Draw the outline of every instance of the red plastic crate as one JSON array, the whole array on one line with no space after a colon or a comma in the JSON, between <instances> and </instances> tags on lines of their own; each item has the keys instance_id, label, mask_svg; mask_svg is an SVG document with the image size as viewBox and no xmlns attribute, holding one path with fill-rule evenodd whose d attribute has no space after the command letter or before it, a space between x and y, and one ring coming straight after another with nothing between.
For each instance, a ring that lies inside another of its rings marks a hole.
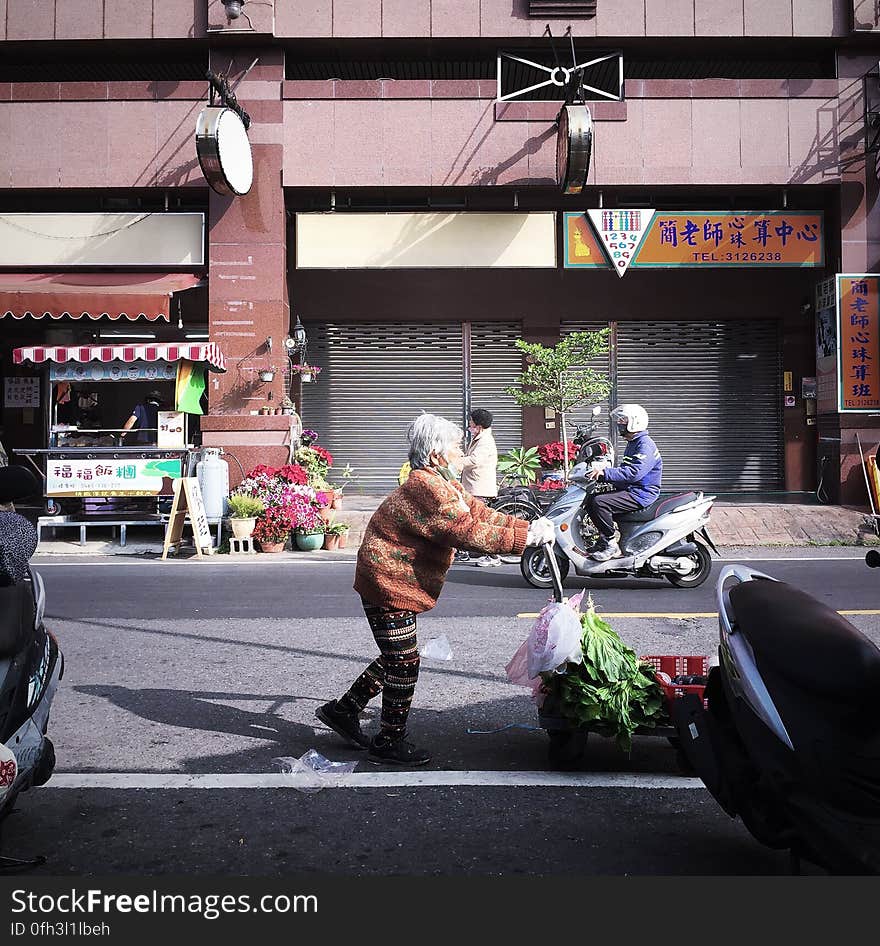
<instances>
[{"instance_id":1,"label":"red plastic crate","mask_svg":"<svg viewBox=\"0 0 880 946\"><path fill-rule=\"evenodd\" d=\"M707 676L709 667L709 658L704 655L647 655L640 657L641 661L651 664L655 670L666 674L671 678L681 675L696 675ZM705 685L693 684L689 685L675 684L668 684L657 677L657 682L663 690L670 708L673 701L687 694L695 694L701 697L705 707L707 702L704 696Z\"/></svg>"}]
</instances>

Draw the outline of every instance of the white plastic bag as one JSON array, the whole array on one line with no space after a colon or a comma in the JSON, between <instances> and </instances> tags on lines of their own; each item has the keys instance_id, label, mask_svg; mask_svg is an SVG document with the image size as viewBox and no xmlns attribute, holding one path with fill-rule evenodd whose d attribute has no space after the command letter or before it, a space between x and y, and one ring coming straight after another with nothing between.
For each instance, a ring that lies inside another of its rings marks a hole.
<instances>
[{"instance_id":1,"label":"white plastic bag","mask_svg":"<svg viewBox=\"0 0 880 946\"><path fill-rule=\"evenodd\" d=\"M542 609L526 641L527 672L530 678L536 678L541 672L552 671L568 662L577 663L582 662L582 647L581 640L583 632L577 610L573 600L561 603L551 602Z\"/></svg>"},{"instance_id":2,"label":"white plastic bag","mask_svg":"<svg viewBox=\"0 0 880 946\"><path fill-rule=\"evenodd\" d=\"M343 782L344 778L355 770L357 762L332 762L312 748L299 758L287 757L272 758L273 763L280 766L283 773L291 776L292 786L303 793L315 793L326 787L337 786Z\"/></svg>"},{"instance_id":3,"label":"white plastic bag","mask_svg":"<svg viewBox=\"0 0 880 946\"><path fill-rule=\"evenodd\" d=\"M442 661L451 661L453 656L450 643L445 635L442 635L438 638L432 638L420 649L420 658Z\"/></svg>"}]
</instances>

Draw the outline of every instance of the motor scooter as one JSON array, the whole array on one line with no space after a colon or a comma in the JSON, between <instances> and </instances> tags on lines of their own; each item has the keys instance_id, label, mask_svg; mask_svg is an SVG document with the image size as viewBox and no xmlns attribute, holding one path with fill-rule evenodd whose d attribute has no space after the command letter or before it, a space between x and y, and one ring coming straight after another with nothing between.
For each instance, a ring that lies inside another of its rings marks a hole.
<instances>
[{"instance_id":1,"label":"motor scooter","mask_svg":"<svg viewBox=\"0 0 880 946\"><path fill-rule=\"evenodd\" d=\"M41 576L29 566L28 560L37 544L32 524L16 513L0 512L0 670L0 826L11 812L19 793L48 781L55 767L54 746L47 733L50 708L64 669L64 659L55 636L44 626L45 592ZM0 472L0 502L13 502L31 494L39 485L29 472L31 482L24 484L23 468L2 468ZM45 863L43 856L27 860L0 856L0 874L13 873Z\"/></svg>"},{"instance_id":2,"label":"motor scooter","mask_svg":"<svg viewBox=\"0 0 880 946\"><path fill-rule=\"evenodd\" d=\"M606 449L607 438L595 438L593 445L571 469L568 486L544 514L556 525L555 553L563 581L573 565L577 575L583 577L634 577L665 578L678 588L696 588L710 576L712 562L710 550L719 553L708 532L709 515L715 496L705 496L702 491L661 495L648 507L617 516L622 556L601 563L591 559L588 549L598 535L586 511L588 497L598 492L613 491L613 485L588 479L590 468L614 465L614 451ZM521 572L528 583L537 588L551 588L552 576L541 548L528 547L520 557Z\"/></svg>"},{"instance_id":3,"label":"motor scooter","mask_svg":"<svg viewBox=\"0 0 880 946\"><path fill-rule=\"evenodd\" d=\"M875 705L880 686L880 648L834 610L799 589L738 563L723 568L716 583L720 638L718 665L710 669L703 701L687 695L674 704L673 718L683 754L714 797L731 817L739 816L752 835L765 846L790 851L795 872L802 858L833 874L880 874L880 718Z\"/></svg>"}]
</instances>

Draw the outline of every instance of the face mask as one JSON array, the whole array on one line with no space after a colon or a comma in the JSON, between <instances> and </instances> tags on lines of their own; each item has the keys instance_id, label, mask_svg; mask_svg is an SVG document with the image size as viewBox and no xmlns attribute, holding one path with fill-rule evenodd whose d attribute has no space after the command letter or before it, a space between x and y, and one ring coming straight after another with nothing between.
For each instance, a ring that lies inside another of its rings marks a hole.
<instances>
[{"instance_id":1,"label":"face mask","mask_svg":"<svg viewBox=\"0 0 880 946\"><path fill-rule=\"evenodd\" d=\"M460 472L454 465L450 464L449 465L443 466L438 465L436 468L438 473L446 480L450 481L459 479L460 475Z\"/></svg>"}]
</instances>

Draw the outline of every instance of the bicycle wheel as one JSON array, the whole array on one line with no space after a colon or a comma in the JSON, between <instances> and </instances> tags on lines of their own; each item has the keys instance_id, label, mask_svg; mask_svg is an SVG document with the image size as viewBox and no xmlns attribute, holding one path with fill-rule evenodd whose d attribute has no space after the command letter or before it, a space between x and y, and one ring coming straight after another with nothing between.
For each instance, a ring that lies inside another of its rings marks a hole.
<instances>
[{"instance_id":1,"label":"bicycle wheel","mask_svg":"<svg viewBox=\"0 0 880 946\"><path fill-rule=\"evenodd\" d=\"M491 507L496 511L511 515L529 521L533 521L542 515L541 510L533 503L529 501L513 498L502 501Z\"/></svg>"}]
</instances>

